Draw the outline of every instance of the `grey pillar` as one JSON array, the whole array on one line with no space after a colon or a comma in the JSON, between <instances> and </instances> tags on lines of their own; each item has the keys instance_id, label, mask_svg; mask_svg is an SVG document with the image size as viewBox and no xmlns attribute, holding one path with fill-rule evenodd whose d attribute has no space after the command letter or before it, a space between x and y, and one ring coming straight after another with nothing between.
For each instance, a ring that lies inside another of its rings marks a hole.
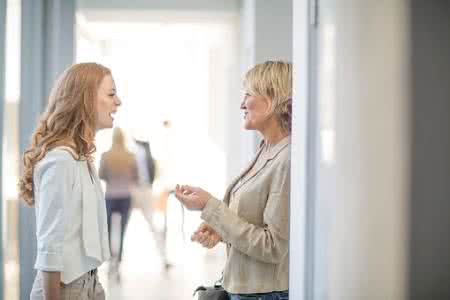
<instances>
[{"instance_id":1,"label":"grey pillar","mask_svg":"<svg viewBox=\"0 0 450 300\"><path fill-rule=\"evenodd\" d=\"M283 0L261 1L255 0L255 57L255 63L261 63L268 60L281 60L292 61L292 57L293 43L292 39L293 35L293 0Z\"/></svg>"},{"instance_id":2,"label":"grey pillar","mask_svg":"<svg viewBox=\"0 0 450 300\"><path fill-rule=\"evenodd\" d=\"M268 60L283 60L292 62L293 40L292 42L293 32L293 0L281 0L261 1L255 0L255 15L254 22L255 26L254 57L254 64L262 63ZM261 139L260 135L256 135L254 142L254 150L259 146Z\"/></svg>"},{"instance_id":3,"label":"grey pillar","mask_svg":"<svg viewBox=\"0 0 450 300\"><path fill-rule=\"evenodd\" d=\"M412 51L410 59L411 65L411 124L412 128L411 185L409 244L409 299L413 300L426 299L450 299L450 185L450 120L449 116L450 108L450 87L449 83L450 73L450 2L443 0L422 1L412 0L410 4L410 20L411 24L410 47Z\"/></svg>"},{"instance_id":4,"label":"grey pillar","mask_svg":"<svg viewBox=\"0 0 450 300\"><path fill-rule=\"evenodd\" d=\"M6 0L0 0L0 173L3 169L2 163L3 151L3 123L4 117L5 95L5 47L6 25ZM0 201L0 300L4 299L4 267L3 242L3 226L2 228L3 220L3 205L4 201L3 197L2 180L0 180L0 199L3 201Z\"/></svg>"},{"instance_id":5,"label":"grey pillar","mask_svg":"<svg viewBox=\"0 0 450 300\"><path fill-rule=\"evenodd\" d=\"M46 93L50 90L56 77L65 69L73 63L75 58L75 4L76 0L46 0L45 14L46 18L45 29L45 39L46 43L45 48L45 83Z\"/></svg>"},{"instance_id":6,"label":"grey pillar","mask_svg":"<svg viewBox=\"0 0 450 300\"><path fill-rule=\"evenodd\" d=\"M73 63L74 57L75 0L22 0L22 10L21 95L19 111L19 136L21 154L25 150L29 143L30 138L39 117L45 108L49 92L53 82L57 75L68 66ZM20 299L28 299L31 289L35 274L33 267L36 255L35 220L34 210L22 204L19 211L20 274Z\"/></svg>"}]
</instances>

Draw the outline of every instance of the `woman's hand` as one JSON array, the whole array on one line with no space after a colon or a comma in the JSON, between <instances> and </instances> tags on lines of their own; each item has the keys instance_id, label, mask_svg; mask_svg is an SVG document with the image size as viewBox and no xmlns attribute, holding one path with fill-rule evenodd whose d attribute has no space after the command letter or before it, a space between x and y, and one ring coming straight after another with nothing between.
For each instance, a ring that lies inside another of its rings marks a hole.
<instances>
[{"instance_id":1,"label":"woman's hand","mask_svg":"<svg viewBox=\"0 0 450 300\"><path fill-rule=\"evenodd\" d=\"M42 279L44 299L49 300L59 300L61 295L60 294L60 272L50 272L42 271Z\"/></svg>"},{"instance_id":2,"label":"woman's hand","mask_svg":"<svg viewBox=\"0 0 450 300\"><path fill-rule=\"evenodd\" d=\"M201 210L205 207L208 200L212 197L211 194L198 187L193 187L185 185L177 185L175 189L175 196L184 206L190 210Z\"/></svg>"},{"instance_id":3,"label":"woman's hand","mask_svg":"<svg viewBox=\"0 0 450 300\"><path fill-rule=\"evenodd\" d=\"M206 223L202 223L196 231L192 234L191 239L191 240L199 243L204 247L210 249L214 247L222 240L221 238L213 228Z\"/></svg>"}]
</instances>

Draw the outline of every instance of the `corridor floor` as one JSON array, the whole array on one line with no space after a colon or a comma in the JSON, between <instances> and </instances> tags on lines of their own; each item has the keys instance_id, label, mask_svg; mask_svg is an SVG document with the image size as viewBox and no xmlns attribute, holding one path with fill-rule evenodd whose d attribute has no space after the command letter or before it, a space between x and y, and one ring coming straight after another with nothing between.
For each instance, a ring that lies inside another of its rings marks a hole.
<instances>
[{"instance_id":1,"label":"corridor floor","mask_svg":"<svg viewBox=\"0 0 450 300\"><path fill-rule=\"evenodd\" d=\"M168 258L172 266L166 270L158 253L154 237L141 213L137 210L133 210L127 230L124 245L123 261L120 270L121 277L119 282L112 276L108 276L108 264L103 265L100 270L100 279L107 293L107 299L114 300L122 299L126 300L137 299L177 300L192 299L193 290L198 286L205 284L213 284L215 279L219 278L225 259L225 250L223 245L217 247L212 250L206 250L191 242L188 237L183 239L181 230L170 230L169 223L168 246ZM190 234L191 229L186 229L186 235ZM193 217L198 218L198 214Z\"/></svg>"}]
</instances>

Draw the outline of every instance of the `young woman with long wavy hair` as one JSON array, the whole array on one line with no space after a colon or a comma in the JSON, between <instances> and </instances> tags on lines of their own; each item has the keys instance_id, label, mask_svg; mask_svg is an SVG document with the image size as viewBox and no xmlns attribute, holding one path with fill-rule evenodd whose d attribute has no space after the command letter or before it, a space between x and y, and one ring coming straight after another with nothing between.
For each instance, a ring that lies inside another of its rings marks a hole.
<instances>
[{"instance_id":1,"label":"young woman with long wavy hair","mask_svg":"<svg viewBox=\"0 0 450 300\"><path fill-rule=\"evenodd\" d=\"M81 63L69 67L57 80L50 95L47 108L32 136L30 145L23 155L22 175L19 182L19 195L28 204L35 207L36 217L37 255L35 267L38 271L30 297L33 300L44 299L49 300L72 299L104 299L105 295L97 276L97 268L110 257L105 204L103 193L98 176L92 164L95 149L94 140L97 130L113 127L113 116L121 102L117 96L114 82L110 69L95 63Z\"/></svg>"}]
</instances>

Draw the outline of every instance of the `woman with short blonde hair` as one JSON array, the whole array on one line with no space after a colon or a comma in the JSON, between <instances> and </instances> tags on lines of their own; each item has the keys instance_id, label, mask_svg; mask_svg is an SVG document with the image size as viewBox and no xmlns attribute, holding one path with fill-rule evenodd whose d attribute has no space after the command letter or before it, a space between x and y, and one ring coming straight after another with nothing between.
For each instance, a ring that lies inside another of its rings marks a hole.
<instances>
[{"instance_id":1,"label":"woman with short blonde hair","mask_svg":"<svg viewBox=\"0 0 450 300\"><path fill-rule=\"evenodd\" d=\"M98 176L92 164L95 151L94 139L97 131L106 128L111 128L113 124L113 116L121 102L117 95L110 69L95 63L82 63L71 66L58 78L50 95L48 106L32 136L30 145L23 155L22 175L19 182L20 197L28 204L35 207L36 215L37 254L35 267L38 271L30 296L31 300L78 299L105 299L104 291L98 280L97 268L110 257L106 219L106 212L103 194Z\"/></svg>"},{"instance_id":2,"label":"woman with short blonde hair","mask_svg":"<svg viewBox=\"0 0 450 300\"><path fill-rule=\"evenodd\" d=\"M251 299L270 300L288 300L289 199L290 195L290 144L292 105L292 64L280 61L270 61L257 65L247 72L244 82L245 95L240 107L244 112L244 128L248 130L256 130L262 135L263 139L255 158L229 186L222 201L215 198L209 193L200 188L183 185L176 188L176 197L189 209L202 210L201 218L205 221L193 235L192 239L211 249L221 241L227 244L227 260L223 275L223 287L229 293L231 300Z\"/></svg>"}]
</instances>

